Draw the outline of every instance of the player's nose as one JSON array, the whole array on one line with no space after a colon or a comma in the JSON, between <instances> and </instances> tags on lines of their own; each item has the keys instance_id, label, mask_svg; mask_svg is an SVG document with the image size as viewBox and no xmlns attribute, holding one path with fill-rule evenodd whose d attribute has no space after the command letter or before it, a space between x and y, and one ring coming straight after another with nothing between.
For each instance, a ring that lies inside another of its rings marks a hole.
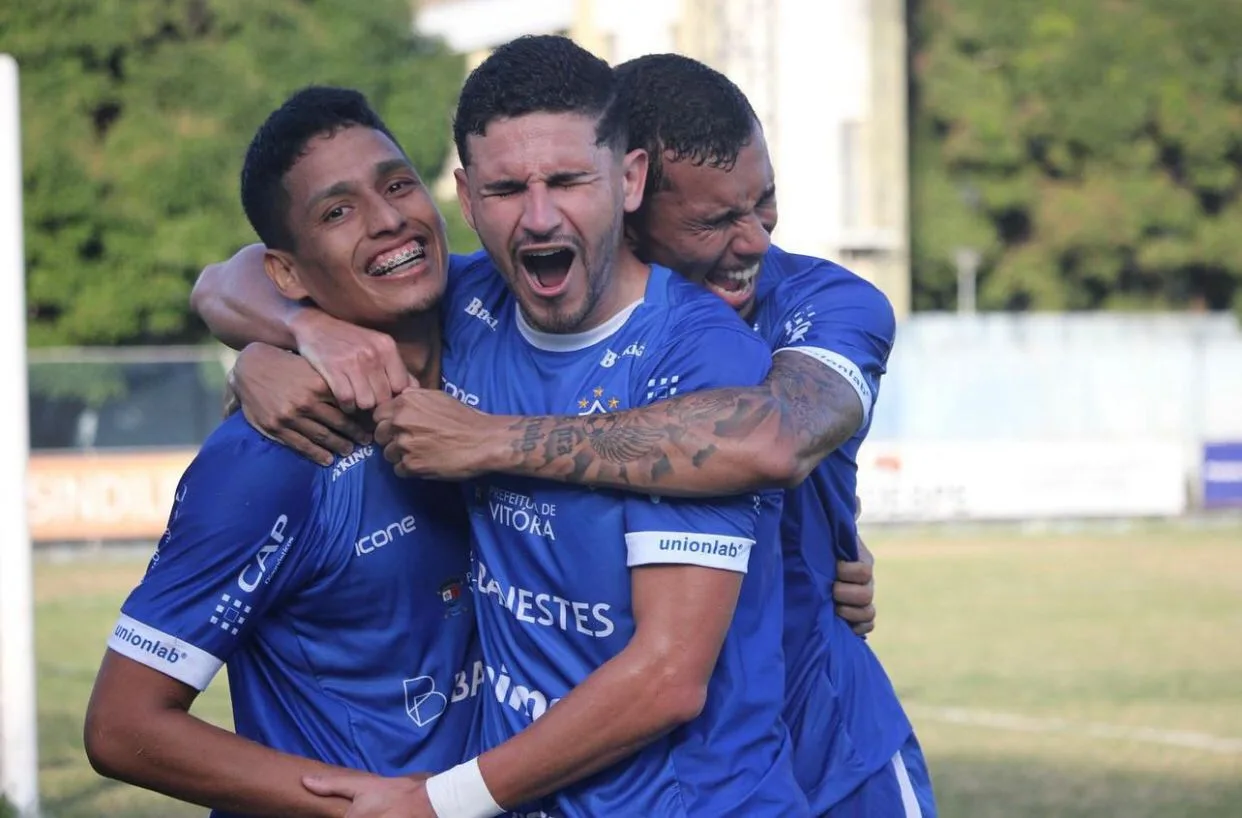
<instances>
[{"instance_id":1,"label":"player's nose","mask_svg":"<svg viewBox=\"0 0 1242 818\"><path fill-rule=\"evenodd\" d=\"M759 217L753 213L738 222L731 248L734 254L742 259L757 259L763 256L770 247L771 237L769 232Z\"/></svg>"},{"instance_id":2,"label":"player's nose","mask_svg":"<svg viewBox=\"0 0 1242 818\"><path fill-rule=\"evenodd\" d=\"M399 232L405 227L407 220L405 214L386 198L378 197L367 209L367 226L369 233L373 236Z\"/></svg>"},{"instance_id":3,"label":"player's nose","mask_svg":"<svg viewBox=\"0 0 1242 818\"><path fill-rule=\"evenodd\" d=\"M536 184L529 187L523 199L523 207L520 225L524 230L533 235L552 235L561 226L561 213L546 185Z\"/></svg>"}]
</instances>

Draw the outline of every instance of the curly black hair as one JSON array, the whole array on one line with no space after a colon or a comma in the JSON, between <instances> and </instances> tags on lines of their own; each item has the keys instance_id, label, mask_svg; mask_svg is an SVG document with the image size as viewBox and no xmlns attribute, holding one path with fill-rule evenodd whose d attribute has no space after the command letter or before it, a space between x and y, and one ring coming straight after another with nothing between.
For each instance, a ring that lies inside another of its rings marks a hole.
<instances>
[{"instance_id":1,"label":"curly black hair","mask_svg":"<svg viewBox=\"0 0 1242 818\"><path fill-rule=\"evenodd\" d=\"M628 61L616 67L620 105L624 111L628 133L628 150L645 149L649 155L646 191L653 194L664 186L664 160L690 162L731 170L741 150L750 143L758 118L744 93L723 74L696 60L678 54L651 54Z\"/></svg>"},{"instance_id":2,"label":"curly black hair","mask_svg":"<svg viewBox=\"0 0 1242 818\"><path fill-rule=\"evenodd\" d=\"M596 128L597 144L622 149L625 143L625 122L616 100L616 79L610 65L567 38L552 35L523 36L499 47L469 75L461 91L453 125L454 140L463 167L469 167L468 135L484 135L487 126L494 120L536 113L576 113L599 118Z\"/></svg>"},{"instance_id":3,"label":"curly black hair","mask_svg":"<svg viewBox=\"0 0 1242 818\"><path fill-rule=\"evenodd\" d=\"M314 137L333 134L344 128L358 126L382 132L400 148L400 144L360 92L352 89L324 86L309 86L296 92L266 119L251 141L244 160L240 182L242 205L247 217L260 240L271 249L294 250L294 239L287 222L289 197L283 183L284 176L304 153L308 142Z\"/></svg>"}]
</instances>

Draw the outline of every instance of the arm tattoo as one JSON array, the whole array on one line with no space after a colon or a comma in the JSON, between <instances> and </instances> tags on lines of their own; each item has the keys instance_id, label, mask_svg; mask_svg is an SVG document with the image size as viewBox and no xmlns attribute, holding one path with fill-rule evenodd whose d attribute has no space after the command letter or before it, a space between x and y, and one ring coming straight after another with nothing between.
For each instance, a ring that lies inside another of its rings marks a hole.
<instances>
[{"instance_id":1,"label":"arm tattoo","mask_svg":"<svg viewBox=\"0 0 1242 818\"><path fill-rule=\"evenodd\" d=\"M861 400L854 388L844 377L809 356L798 352L787 351L776 355L766 382L779 402L781 414L781 434L794 444L799 458L818 461L847 441L862 426L863 416Z\"/></svg>"},{"instance_id":2,"label":"arm tattoo","mask_svg":"<svg viewBox=\"0 0 1242 818\"><path fill-rule=\"evenodd\" d=\"M788 451L790 459L812 458L815 463L850 437L861 422L861 408L855 391L843 377L800 352L777 355L769 377L761 386L716 389L680 396L645 407L616 413L564 417L542 416L516 418L508 427L508 444L513 456L504 471L569 482L643 491L707 495L746 491L764 485L758 474L757 462L774 451Z\"/></svg>"}]
</instances>

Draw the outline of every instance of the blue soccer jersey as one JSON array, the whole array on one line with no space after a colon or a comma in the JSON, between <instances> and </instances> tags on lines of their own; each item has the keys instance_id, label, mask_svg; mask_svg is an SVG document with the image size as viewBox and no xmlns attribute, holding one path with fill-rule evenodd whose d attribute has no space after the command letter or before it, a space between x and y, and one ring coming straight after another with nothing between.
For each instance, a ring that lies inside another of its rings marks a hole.
<instances>
[{"instance_id":1,"label":"blue soccer jersey","mask_svg":"<svg viewBox=\"0 0 1242 818\"><path fill-rule=\"evenodd\" d=\"M855 510L857 451L869 428L871 413L895 335L894 313L886 297L871 284L838 265L815 258L791 254L773 246L764 258L754 325L776 355L806 355L845 378L855 388L863 408L864 424L850 440L826 457L801 486L786 492L781 526L785 569L785 651L787 666L787 702L784 715L793 739L795 767L816 814L822 814L888 763L911 735L911 726L876 655L835 613L832 592L837 560L857 561Z\"/></svg>"},{"instance_id":2,"label":"blue soccer jersey","mask_svg":"<svg viewBox=\"0 0 1242 818\"><path fill-rule=\"evenodd\" d=\"M475 549L473 583L490 688L483 704L483 747L493 747L518 733L627 645L634 632L630 573L647 565L684 564L745 573L736 613L709 686L703 714L624 761L528 808L524 814L578 817L611 815L684 816L795 816L807 814L806 802L792 774L787 731L779 718L783 695L778 492L696 501L595 491L526 478L493 476L469 484L468 498ZM644 299L593 331L572 335L543 334L525 324L512 296L484 256L455 271L447 310L446 388L467 403L489 413L605 415L707 387L759 384L770 365L770 352L716 297L656 266L652 271Z\"/></svg>"},{"instance_id":3,"label":"blue soccer jersey","mask_svg":"<svg viewBox=\"0 0 1242 818\"><path fill-rule=\"evenodd\" d=\"M324 468L257 434L238 413L224 422L207 440L181 480L168 527L141 582L128 597L108 645L113 650L202 691L226 663L237 733L269 747L333 764L388 775L448 769L472 751L483 666L477 650L469 584L468 530L458 488L450 485L398 479L375 446L364 447Z\"/></svg>"}]
</instances>

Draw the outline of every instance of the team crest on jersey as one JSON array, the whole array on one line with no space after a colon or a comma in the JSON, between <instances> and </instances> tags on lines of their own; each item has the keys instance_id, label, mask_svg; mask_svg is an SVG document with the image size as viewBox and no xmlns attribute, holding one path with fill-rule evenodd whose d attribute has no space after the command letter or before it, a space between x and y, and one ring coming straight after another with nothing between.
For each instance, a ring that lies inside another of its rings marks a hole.
<instances>
[{"instance_id":1,"label":"team crest on jersey","mask_svg":"<svg viewBox=\"0 0 1242 818\"><path fill-rule=\"evenodd\" d=\"M791 319L785 323L784 329L786 334L785 344L801 343L812 326L812 319L816 314L812 306L808 305L797 311Z\"/></svg>"},{"instance_id":2,"label":"team crest on jersey","mask_svg":"<svg viewBox=\"0 0 1242 818\"><path fill-rule=\"evenodd\" d=\"M602 386L592 389L589 395L578 400L578 415L582 416L605 413L617 409L620 405L620 400L614 396L605 397L605 391Z\"/></svg>"},{"instance_id":3,"label":"team crest on jersey","mask_svg":"<svg viewBox=\"0 0 1242 818\"><path fill-rule=\"evenodd\" d=\"M440 587L439 592L440 597L445 607L445 618L458 616L467 610L464 597L464 582L458 578L451 578L443 583Z\"/></svg>"}]
</instances>

